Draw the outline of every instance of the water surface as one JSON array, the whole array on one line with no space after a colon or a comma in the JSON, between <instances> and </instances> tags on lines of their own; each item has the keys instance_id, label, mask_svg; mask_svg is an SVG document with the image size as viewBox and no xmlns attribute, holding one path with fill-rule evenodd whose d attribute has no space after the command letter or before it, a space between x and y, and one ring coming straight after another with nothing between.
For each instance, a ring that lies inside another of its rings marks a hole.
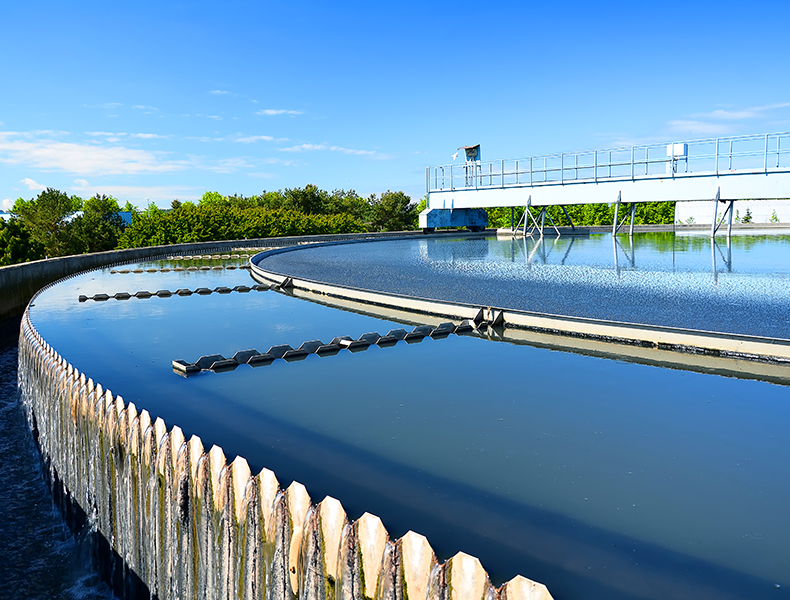
<instances>
[{"instance_id":1,"label":"water surface","mask_svg":"<svg viewBox=\"0 0 790 600\"><path fill-rule=\"evenodd\" d=\"M104 269L68 280L38 296L30 316L42 335L73 365L127 400L203 439L205 445L220 444L228 457L243 455L254 469L272 468L285 488L294 479L305 484L315 502L329 493L342 501L352 519L367 511L379 515L394 538L412 529L426 535L442 559L462 550L479 557L497 584L519 573L547 584L556 600L629 598L787 598L790 584L790 522L785 505L790 493L790 448L785 441L790 418L787 387L538 348L457 336L322 358L312 355L303 361L181 378L171 371L173 358L195 361L199 356L288 343L295 347L307 340L385 331L401 325L269 292L79 303L79 295L251 283L244 270L121 274ZM515 280L499 273L535 274L527 283L551 280L544 268L562 269L562 256L535 264L525 254L494 269L486 265L508 255L493 239L449 244L428 239L405 248L402 260L389 254L390 242L305 250L304 257L318 256L322 278L352 278L355 265L343 266L343 250L367 256L365 279L373 285L384 279L449 294L442 285L470 294L499 294L498 284ZM635 251L661 283L674 274L707 280L706 302L717 298L713 271L670 270L666 248L649 239ZM578 256L576 270L601 277L618 277L599 240L590 241L590 253L580 252L587 240L577 240L565 254ZM746 275L775 278L758 259ZM586 297L583 305L607 304L607 296ZM741 282L729 286L735 298L745 297ZM776 285L780 306L787 291ZM716 275L720 281L732 274L726 269ZM741 262L733 245L733 268ZM515 255L523 240L509 245ZM142 266L174 266L164 261Z\"/></svg>"}]
</instances>

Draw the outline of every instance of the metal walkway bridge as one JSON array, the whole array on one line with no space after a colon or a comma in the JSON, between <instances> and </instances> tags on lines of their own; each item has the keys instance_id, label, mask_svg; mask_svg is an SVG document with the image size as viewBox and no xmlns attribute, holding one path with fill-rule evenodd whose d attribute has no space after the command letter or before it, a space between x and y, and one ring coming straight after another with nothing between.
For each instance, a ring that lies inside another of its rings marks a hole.
<instances>
[{"instance_id":1,"label":"metal walkway bridge","mask_svg":"<svg viewBox=\"0 0 790 600\"><path fill-rule=\"evenodd\" d=\"M494 207L543 207L537 219L527 209L524 220L529 216L542 234L548 207L595 203L616 203L613 232L617 232L629 215L618 225L619 204L630 204L631 234L636 203L659 201L712 201L712 237L726 218L730 235L735 200L790 198L790 132L775 133L634 146L484 162L480 160L479 146L466 148L466 163L427 167L426 172L427 209L420 215L420 227L426 230L446 226L467 226L476 230L487 224L487 214L476 209ZM727 205L718 218L719 202Z\"/></svg>"}]
</instances>

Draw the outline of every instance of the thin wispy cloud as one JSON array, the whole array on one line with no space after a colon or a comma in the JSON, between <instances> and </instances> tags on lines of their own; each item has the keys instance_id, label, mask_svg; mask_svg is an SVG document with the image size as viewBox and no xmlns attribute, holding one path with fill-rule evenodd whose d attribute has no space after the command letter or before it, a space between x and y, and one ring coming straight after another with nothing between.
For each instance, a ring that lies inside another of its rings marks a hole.
<instances>
[{"instance_id":1,"label":"thin wispy cloud","mask_svg":"<svg viewBox=\"0 0 790 600\"><path fill-rule=\"evenodd\" d=\"M255 114L265 116L291 115L292 116L299 115L303 114L303 111L299 110L275 109L263 109L255 112Z\"/></svg>"},{"instance_id":2,"label":"thin wispy cloud","mask_svg":"<svg viewBox=\"0 0 790 600\"><path fill-rule=\"evenodd\" d=\"M674 120L667 123L672 133L687 135L702 135L709 136L728 135L734 133L734 129L730 124L711 122L699 120Z\"/></svg>"},{"instance_id":3,"label":"thin wispy cloud","mask_svg":"<svg viewBox=\"0 0 790 600\"><path fill-rule=\"evenodd\" d=\"M211 95L229 95L232 93L229 91L216 89L218 90L212 90L208 92Z\"/></svg>"},{"instance_id":4,"label":"thin wispy cloud","mask_svg":"<svg viewBox=\"0 0 790 600\"><path fill-rule=\"evenodd\" d=\"M692 115L695 118L734 121L743 120L761 117L772 111L790 107L790 102L785 103L780 103L751 107L743 109L735 110L718 109L710 112Z\"/></svg>"},{"instance_id":5,"label":"thin wispy cloud","mask_svg":"<svg viewBox=\"0 0 790 600\"><path fill-rule=\"evenodd\" d=\"M71 191L83 197L87 197L99 194L104 194L130 201L138 206L145 206L149 201L161 204L167 204L174 199L187 200L198 200L203 193L197 188L182 186L144 186L90 184L86 179L75 179Z\"/></svg>"},{"instance_id":6,"label":"thin wispy cloud","mask_svg":"<svg viewBox=\"0 0 790 600\"><path fill-rule=\"evenodd\" d=\"M246 136L238 137L234 142L247 144L261 141L272 141L275 139L273 136L263 135L259 135L255 136Z\"/></svg>"},{"instance_id":7,"label":"thin wispy cloud","mask_svg":"<svg viewBox=\"0 0 790 600\"><path fill-rule=\"evenodd\" d=\"M206 169L213 172L224 174L238 172L238 171L255 167L255 162L249 159L242 157L237 157L235 158L227 158L216 161L204 167Z\"/></svg>"},{"instance_id":8,"label":"thin wispy cloud","mask_svg":"<svg viewBox=\"0 0 790 600\"><path fill-rule=\"evenodd\" d=\"M111 141L117 141L123 137L127 137L141 139L163 139L167 137L159 134L147 133L132 133L120 132L116 133L99 131L101 132L86 132L86 135L93 137L104 137Z\"/></svg>"},{"instance_id":9,"label":"thin wispy cloud","mask_svg":"<svg viewBox=\"0 0 790 600\"><path fill-rule=\"evenodd\" d=\"M669 121L667 124L671 132L676 134L714 136L730 135L742 132L742 127L750 121L761 122L767 124L775 112L790 108L790 102L784 102L741 108L716 109L708 112L691 114L689 118Z\"/></svg>"},{"instance_id":10,"label":"thin wispy cloud","mask_svg":"<svg viewBox=\"0 0 790 600\"><path fill-rule=\"evenodd\" d=\"M25 166L50 171L60 171L82 175L105 174L143 174L172 172L182 170L189 166L187 161L167 160L162 152L153 152L120 146L91 143L66 142L46 137L39 137L0 131L0 163Z\"/></svg>"},{"instance_id":11,"label":"thin wispy cloud","mask_svg":"<svg viewBox=\"0 0 790 600\"><path fill-rule=\"evenodd\" d=\"M283 152L324 151L337 152L348 155L363 156L383 160L390 159L388 155L380 153L376 151L352 149L333 145L304 143L297 145L278 149Z\"/></svg>"},{"instance_id":12,"label":"thin wispy cloud","mask_svg":"<svg viewBox=\"0 0 790 600\"><path fill-rule=\"evenodd\" d=\"M149 113L151 112L158 111L158 108L150 106L142 105L135 105L131 108L137 110L142 110Z\"/></svg>"},{"instance_id":13,"label":"thin wispy cloud","mask_svg":"<svg viewBox=\"0 0 790 600\"><path fill-rule=\"evenodd\" d=\"M30 190L37 191L42 191L46 189L46 186L35 181L35 180L26 177L19 182L22 183Z\"/></svg>"}]
</instances>

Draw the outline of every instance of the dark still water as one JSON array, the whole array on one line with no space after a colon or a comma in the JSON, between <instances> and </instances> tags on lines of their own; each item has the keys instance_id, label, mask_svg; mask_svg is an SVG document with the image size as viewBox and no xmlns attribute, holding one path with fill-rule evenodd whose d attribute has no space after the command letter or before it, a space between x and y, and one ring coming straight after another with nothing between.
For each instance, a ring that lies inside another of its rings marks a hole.
<instances>
[{"instance_id":1,"label":"dark still water","mask_svg":"<svg viewBox=\"0 0 790 600\"><path fill-rule=\"evenodd\" d=\"M294 479L306 485L315 502L329 494L341 500L352 519L367 511L379 515L393 538L411 529L426 535L442 560L461 550L478 557L497 584L519 573L546 584L557 600L664 598L788 598L790 587L790 464L788 387L759 381L670 369L541 348L457 336L322 358L312 355L303 361L181 378L172 372L171 361L253 348L263 352L271 346L377 331L382 334L401 325L300 300L271 291L79 303L79 294L239 285L250 281L244 270L122 274L103 270L70 279L40 295L30 315L39 332L74 366L139 407L202 438L205 446L221 445L229 459L242 454L255 470L272 468L284 488ZM371 259L371 282L383 270ZM327 263L324 279L334 274Z\"/></svg>"},{"instance_id":2,"label":"dark still water","mask_svg":"<svg viewBox=\"0 0 790 600\"><path fill-rule=\"evenodd\" d=\"M82 532L76 541L59 515L40 472L39 459L25 421L24 408L21 404L16 384L17 364L17 352L14 346L0 344L0 514L0 597L18 600L48 599L63 600L111 600L115 598L101 581L92 565L91 546L87 531Z\"/></svg>"}]
</instances>

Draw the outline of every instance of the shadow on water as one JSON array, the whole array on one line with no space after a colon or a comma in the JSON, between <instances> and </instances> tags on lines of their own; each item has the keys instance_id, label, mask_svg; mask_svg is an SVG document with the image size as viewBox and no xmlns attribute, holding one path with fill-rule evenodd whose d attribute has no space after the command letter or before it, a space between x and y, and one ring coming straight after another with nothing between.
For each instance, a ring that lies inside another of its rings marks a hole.
<instances>
[{"instance_id":1,"label":"shadow on water","mask_svg":"<svg viewBox=\"0 0 790 600\"><path fill-rule=\"evenodd\" d=\"M215 421L214 437L232 436L239 442L232 448L225 444L228 455L261 456L260 440L267 440L266 467L274 470L284 487L292 478L306 485L315 502L327 495L341 497L351 519L372 508L386 524L393 539L401 536L411 529L429 537L440 561L447 558L459 548L473 548L496 585L518 573L541 573L541 582L546 584L556 600L586 599L629 600L641 599L716 600L771 598L788 598L787 591L770 582L647 543L581 523L558 514L513 502L461 484L409 468L271 417L265 424L248 417L243 407L225 406L227 421L250 424L247 432L237 426L223 433L223 422ZM263 466L250 464L254 471Z\"/></svg>"}]
</instances>

